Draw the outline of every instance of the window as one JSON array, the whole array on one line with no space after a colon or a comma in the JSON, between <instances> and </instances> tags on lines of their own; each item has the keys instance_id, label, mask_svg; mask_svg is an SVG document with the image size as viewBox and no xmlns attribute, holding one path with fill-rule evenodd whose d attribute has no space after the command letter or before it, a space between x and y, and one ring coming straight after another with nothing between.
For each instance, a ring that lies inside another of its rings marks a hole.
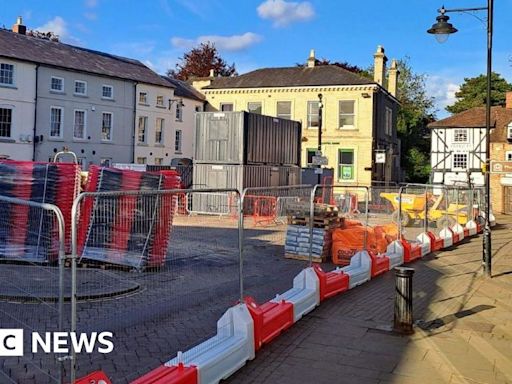
<instances>
[{"instance_id":1,"label":"window","mask_svg":"<svg viewBox=\"0 0 512 384\"><path fill-rule=\"evenodd\" d=\"M157 96L156 101L156 105L162 107L164 106L164 97L162 96Z\"/></svg>"},{"instance_id":2,"label":"window","mask_svg":"<svg viewBox=\"0 0 512 384\"><path fill-rule=\"evenodd\" d=\"M163 158L155 157L154 161L155 165L162 165L163 163Z\"/></svg>"},{"instance_id":3,"label":"window","mask_svg":"<svg viewBox=\"0 0 512 384\"><path fill-rule=\"evenodd\" d=\"M87 91L87 84L85 81L75 80L75 86L74 93L77 95L86 95Z\"/></svg>"},{"instance_id":4,"label":"window","mask_svg":"<svg viewBox=\"0 0 512 384\"><path fill-rule=\"evenodd\" d=\"M51 77L51 82L50 89L53 91L59 92L63 92L64 90L64 79L59 77Z\"/></svg>"},{"instance_id":5,"label":"window","mask_svg":"<svg viewBox=\"0 0 512 384\"><path fill-rule=\"evenodd\" d=\"M276 114L278 118L286 119L290 120L291 118L291 102L289 101L278 101L277 104L276 109L277 113Z\"/></svg>"},{"instance_id":6,"label":"window","mask_svg":"<svg viewBox=\"0 0 512 384\"><path fill-rule=\"evenodd\" d=\"M102 141L111 141L112 139L113 119L113 114L109 112L103 112L102 115L102 126L101 137Z\"/></svg>"},{"instance_id":7,"label":"window","mask_svg":"<svg viewBox=\"0 0 512 384\"><path fill-rule=\"evenodd\" d=\"M5 85L14 85L14 65L5 63L0 63L0 84Z\"/></svg>"},{"instance_id":8,"label":"window","mask_svg":"<svg viewBox=\"0 0 512 384\"><path fill-rule=\"evenodd\" d=\"M141 143L145 143L146 141L147 120L148 118L144 116L140 116L138 122L138 142Z\"/></svg>"},{"instance_id":9,"label":"window","mask_svg":"<svg viewBox=\"0 0 512 384\"><path fill-rule=\"evenodd\" d=\"M307 164L312 164L313 162L313 157L317 155L316 154L317 149L307 149Z\"/></svg>"},{"instance_id":10,"label":"window","mask_svg":"<svg viewBox=\"0 0 512 384\"><path fill-rule=\"evenodd\" d=\"M147 104L147 93L145 92L140 92L139 95L139 103L142 104Z\"/></svg>"},{"instance_id":11,"label":"window","mask_svg":"<svg viewBox=\"0 0 512 384\"><path fill-rule=\"evenodd\" d=\"M147 158L145 157L137 157L137 164L146 164L147 160Z\"/></svg>"},{"instance_id":12,"label":"window","mask_svg":"<svg viewBox=\"0 0 512 384\"><path fill-rule=\"evenodd\" d=\"M162 144L163 138L164 119L162 118L156 118L155 133L155 143L160 144Z\"/></svg>"},{"instance_id":13,"label":"window","mask_svg":"<svg viewBox=\"0 0 512 384\"><path fill-rule=\"evenodd\" d=\"M74 113L73 137L76 139L85 139L86 118L86 114L85 110L75 110Z\"/></svg>"},{"instance_id":14,"label":"window","mask_svg":"<svg viewBox=\"0 0 512 384\"><path fill-rule=\"evenodd\" d=\"M103 85L102 88L102 98L107 99L113 99L113 87L108 85Z\"/></svg>"},{"instance_id":15,"label":"window","mask_svg":"<svg viewBox=\"0 0 512 384\"><path fill-rule=\"evenodd\" d=\"M338 180L354 180L354 149L340 149L338 155Z\"/></svg>"},{"instance_id":16,"label":"window","mask_svg":"<svg viewBox=\"0 0 512 384\"><path fill-rule=\"evenodd\" d=\"M51 107L50 124L50 137L54 138L58 138L62 137L62 133L63 113L63 109L59 107Z\"/></svg>"},{"instance_id":17,"label":"window","mask_svg":"<svg viewBox=\"0 0 512 384\"><path fill-rule=\"evenodd\" d=\"M182 146L182 131L180 130L176 130L175 135L175 151L176 153L181 152Z\"/></svg>"},{"instance_id":18,"label":"window","mask_svg":"<svg viewBox=\"0 0 512 384\"><path fill-rule=\"evenodd\" d=\"M0 137L5 138L10 138L11 136L12 124L12 109L10 108L0 108Z\"/></svg>"},{"instance_id":19,"label":"window","mask_svg":"<svg viewBox=\"0 0 512 384\"><path fill-rule=\"evenodd\" d=\"M176 105L176 121L182 121L183 115L183 104L180 102L179 101Z\"/></svg>"},{"instance_id":20,"label":"window","mask_svg":"<svg viewBox=\"0 0 512 384\"><path fill-rule=\"evenodd\" d=\"M509 123L508 127L507 128L507 138L508 140L512 140L512 123Z\"/></svg>"},{"instance_id":21,"label":"window","mask_svg":"<svg viewBox=\"0 0 512 384\"><path fill-rule=\"evenodd\" d=\"M233 105L232 103L221 103L220 106L220 110L224 112L229 112L234 110Z\"/></svg>"},{"instance_id":22,"label":"window","mask_svg":"<svg viewBox=\"0 0 512 384\"><path fill-rule=\"evenodd\" d=\"M308 128L317 128L319 124L318 113L319 115L319 102L317 101L308 101L307 108L308 116L307 118Z\"/></svg>"},{"instance_id":23,"label":"window","mask_svg":"<svg viewBox=\"0 0 512 384\"><path fill-rule=\"evenodd\" d=\"M466 170L467 168L467 156L469 156L465 153L454 153L453 156L453 168L455 169L459 169Z\"/></svg>"},{"instance_id":24,"label":"window","mask_svg":"<svg viewBox=\"0 0 512 384\"><path fill-rule=\"evenodd\" d=\"M456 143L467 143L468 141L468 130L466 129L454 129L454 135L453 142Z\"/></svg>"},{"instance_id":25,"label":"window","mask_svg":"<svg viewBox=\"0 0 512 384\"><path fill-rule=\"evenodd\" d=\"M512 151L507 151L506 153L505 160L508 161L512 161Z\"/></svg>"},{"instance_id":26,"label":"window","mask_svg":"<svg viewBox=\"0 0 512 384\"><path fill-rule=\"evenodd\" d=\"M248 105L248 112L259 114L263 113L262 112L262 104L259 102L249 102Z\"/></svg>"},{"instance_id":27,"label":"window","mask_svg":"<svg viewBox=\"0 0 512 384\"><path fill-rule=\"evenodd\" d=\"M385 131L386 135L391 136L392 136L393 132L392 125L393 124L392 117L392 109L388 107L386 107L385 112Z\"/></svg>"},{"instance_id":28,"label":"window","mask_svg":"<svg viewBox=\"0 0 512 384\"><path fill-rule=\"evenodd\" d=\"M195 112L202 112L203 109L202 106L199 105L195 107Z\"/></svg>"},{"instance_id":29,"label":"window","mask_svg":"<svg viewBox=\"0 0 512 384\"><path fill-rule=\"evenodd\" d=\"M351 100L340 100L339 103L339 129L353 129L355 126L355 101Z\"/></svg>"},{"instance_id":30,"label":"window","mask_svg":"<svg viewBox=\"0 0 512 384\"><path fill-rule=\"evenodd\" d=\"M111 165L111 163L112 159L110 158L101 158L100 161L100 166L105 167L110 167Z\"/></svg>"}]
</instances>

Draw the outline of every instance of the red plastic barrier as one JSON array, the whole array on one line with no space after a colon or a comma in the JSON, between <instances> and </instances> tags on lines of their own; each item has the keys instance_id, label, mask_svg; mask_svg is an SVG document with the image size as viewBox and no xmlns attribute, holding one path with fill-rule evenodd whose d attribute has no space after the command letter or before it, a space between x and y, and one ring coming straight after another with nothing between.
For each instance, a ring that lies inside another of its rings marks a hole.
<instances>
[{"instance_id":1,"label":"red plastic barrier","mask_svg":"<svg viewBox=\"0 0 512 384\"><path fill-rule=\"evenodd\" d=\"M320 300L322 301L337 294L341 293L349 289L349 277L346 273L325 272L318 264L314 264L314 269L320 282Z\"/></svg>"},{"instance_id":2,"label":"red plastic barrier","mask_svg":"<svg viewBox=\"0 0 512 384\"><path fill-rule=\"evenodd\" d=\"M470 236L469 229L465 227L463 228L464 238L465 238Z\"/></svg>"},{"instance_id":3,"label":"red plastic barrier","mask_svg":"<svg viewBox=\"0 0 512 384\"><path fill-rule=\"evenodd\" d=\"M441 250L443 247L444 243L443 239L440 238L435 236L435 234L429 231L427 234L431 240L431 248L432 252L435 252Z\"/></svg>"},{"instance_id":4,"label":"red plastic barrier","mask_svg":"<svg viewBox=\"0 0 512 384\"><path fill-rule=\"evenodd\" d=\"M95 371L84 377L75 380L75 384L112 384L112 383L107 376L103 371Z\"/></svg>"},{"instance_id":5,"label":"red plastic barrier","mask_svg":"<svg viewBox=\"0 0 512 384\"><path fill-rule=\"evenodd\" d=\"M416 243L410 243L402 238L401 242L404 248L404 262L410 262L415 260L419 258L421 258L422 254L420 245Z\"/></svg>"},{"instance_id":6,"label":"red plastic barrier","mask_svg":"<svg viewBox=\"0 0 512 384\"><path fill-rule=\"evenodd\" d=\"M371 276L372 278L378 275L386 272L389 271L390 267L390 260L388 256L381 254L383 255L377 255L375 252L371 251L367 251L370 256L372 261Z\"/></svg>"},{"instance_id":7,"label":"red plastic barrier","mask_svg":"<svg viewBox=\"0 0 512 384\"><path fill-rule=\"evenodd\" d=\"M257 304L252 297L246 297L245 300L248 309L254 322L254 331L255 349L256 351L260 349L262 345L268 343L276 337L282 332L293 325L294 321L293 304L288 302L282 301L280 303L268 302L261 305Z\"/></svg>"},{"instance_id":8,"label":"red plastic barrier","mask_svg":"<svg viewBox=\"0 0 512 384\"><path fill-rule=\"evenodd\" d=\"M452 232L453 240L453 244L455 244L461 241L460 235L459 233L455 233L451 228L448 229Z\"/></svg>"},{"instance_id":9,"label":"red plastic barrier","mask_svg":"<svg viewBox=\"0 0 512 384\"><path fill-rule=\"evenodd\" d=\"M129 384L198 384L198 372L196 366L186 367L181 364L177 365L179 366L167 366L163 365L153 370Z\"/></svg>"},{"instance_id":10,"label":"red plastic barrier","mask_svg":"<svg viewBox=\"0 0 512 384\"><path fill-rule=\"evenodd\" d=\"M477 223L477 233L482 233L483 229L483 226L479 223Z\"/></svg>"}]
</instances>

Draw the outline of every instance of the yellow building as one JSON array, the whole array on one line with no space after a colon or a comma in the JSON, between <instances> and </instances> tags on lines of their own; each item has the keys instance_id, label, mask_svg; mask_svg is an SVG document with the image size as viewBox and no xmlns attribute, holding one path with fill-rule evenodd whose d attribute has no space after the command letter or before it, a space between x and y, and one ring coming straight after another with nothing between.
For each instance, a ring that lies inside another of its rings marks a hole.
<instances>
[{"instance_id":1,"label":"yellow building","mask_svg":"<svg viewBox=\"0 0 512 384\"><path fill-rule=\"evenodd\" d=\"M193 85L205 95L207 103L206 110L231 111L248 111L300 121L302 125L302 166L310 166L318 146L319 106L319 94L322 95L323 112L321 153L329 159L327 167L334 168L334 182L370 185L372 181L400 181L399 144L396 131L396 120L399 104L396 98L398 71L394 59L388 72L386 69L386 58L383 47L379 46L374 56L374 81L334 65L316 65L313 49L304 67L267 68L259 69L236 77L215 77L212 72L210 77L195 80ZM386 79L389 85L387 90L384 85Z\"/></svg>"}]
</instances>

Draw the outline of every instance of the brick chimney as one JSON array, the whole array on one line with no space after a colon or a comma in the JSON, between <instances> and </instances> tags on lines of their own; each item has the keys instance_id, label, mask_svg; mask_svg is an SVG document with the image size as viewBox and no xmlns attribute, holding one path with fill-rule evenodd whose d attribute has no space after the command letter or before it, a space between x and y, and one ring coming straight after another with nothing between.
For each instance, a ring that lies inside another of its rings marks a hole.
<instances>
[{"instance_id":1,"label":"brick chimney","mask_svg":"<svg viewBox=\"0 0 512 384\"><path fill-rule=\"evenodd\" d=\"M315 50L311 48L309 56L307 60L307 66L308 68L312 68L315 67L315 60L316 62L315 54Z\"/></svg>"},{"instance_id":2,"label":"brick chimney","mask_svg":"<svg viewBox=\"0 0 512 384\"><path fill-rule=\"evenodd\" d=\"M16 22L12 27L12 32L24 35L26 34L26 26L22 24L22 17L20 16L19 15Z\"/></svg>"},{"instance_id":3,"label":"brick chimney","mask_svg":"<svg viewBox=\"0 0 512 384\"><path fill-rule=\"evenodd\" d=\"M383 87L386 73L386 66L387 58L385 55L383 46L377 46L377 50L374 55L374 81Z\"/></svg>"},{"instance_id":4,"label":"brick chimney","mask_svg":"<svg viewBox=\"0 0 512 384\"><path fill-rule=\"evenodd\" d=\"M398 78L400 73L398 69L397 63L395 59L393 59L391 63L391 65L388 72L388 90L390 94L396 97L397 97L398 85Z\"/></svg>"},{"instance_id":5,"label":"brick chimney","mask_svg":"<svg viewBox=\"0 0 512 384\"><path fill-rule=\"evenodd\" d=\"M506 109L512 109L512 91L507 91L506 94L506 101L505 105Z\"/></svg>"}]
</instances>

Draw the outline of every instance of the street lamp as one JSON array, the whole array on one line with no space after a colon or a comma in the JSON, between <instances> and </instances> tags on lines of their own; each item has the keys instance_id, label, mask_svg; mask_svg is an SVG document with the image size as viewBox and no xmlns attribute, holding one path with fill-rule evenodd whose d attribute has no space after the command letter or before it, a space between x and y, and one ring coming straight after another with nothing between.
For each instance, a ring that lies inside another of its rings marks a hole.
<instances>
[{"instance_id":1,"label":"street lamp","mask_svg":"<svg viewBox=\"0 0 512 384\"><path fill-rule=\"evenodd\" d=\"M322 136L323 114L322 116L323 108L323 104L322 99L323 95L321 94L322 93L318 94L318 101L319 99L318 106L318 139L317 156L322 156ZM322 175L320 169L318 172L318 184L321 184L321 177ZM318 168L321 169L321 164L318 164Z\"/></svg>"},{"instance_id":2,"label":"street lamp","mask_svg":"<svg viewBox=\"0 0 512 384\"><path fill-rule=\"evenodd\" d=\"M486 107L486 152L485 175L485 217L483 247L483 259L484 269L486 276L491 277L491 269L492 251L491 240L490 217L490 130L491 100L491 84L492 62L493 13L493 0L488 0L487 7L448 9L443 7L437 11L441 14L436 19L437 21L427 32L435 35L437 40L440 42L446 41L448 35L458 31L452 24L448 22L449 18L445 13L456 12L460 12L487 11L487 84Z\"/></svg>"}]
</instances>

